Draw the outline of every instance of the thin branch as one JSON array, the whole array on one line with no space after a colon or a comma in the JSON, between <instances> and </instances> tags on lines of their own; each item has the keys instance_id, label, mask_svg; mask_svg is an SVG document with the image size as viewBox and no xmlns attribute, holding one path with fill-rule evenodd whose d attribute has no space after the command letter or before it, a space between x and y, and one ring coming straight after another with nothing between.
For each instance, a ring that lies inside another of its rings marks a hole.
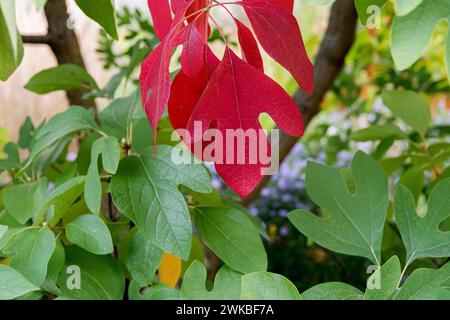
<instances>
[{"instance_id":1,"label":"thin branch","mask_svg":"<svg viewBox=\"0 0 450 320\"><path fill-rule=\"evenodd\" d=\"M22 35L22 39L24 43L29 44L45 44L50 45L52 42L52 36L48 34L44 35Z\"/></svg>"}]
</instances>

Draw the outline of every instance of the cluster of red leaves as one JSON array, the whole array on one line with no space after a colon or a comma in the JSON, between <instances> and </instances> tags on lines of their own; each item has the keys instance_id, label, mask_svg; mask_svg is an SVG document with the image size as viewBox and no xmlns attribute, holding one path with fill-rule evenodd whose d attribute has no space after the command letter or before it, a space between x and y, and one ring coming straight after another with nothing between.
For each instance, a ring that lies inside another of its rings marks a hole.
<instances>
[{"instance_id":1,"label":"cluster of red leaves","mask_svg":"<svg viewBox=\"0 0 450 320\"><path fill-rule=\"evenodd\" d=\"M161 42L142 64L140 81L143 104L150 123L156 133L157 125L167 106L171 123L174 129L185 129L194 135L194 122L201 121L203 132L212 127L224 132L228 129L257 130L261 129L258 119L261 113L269 114L281 130L293 136L300 136L304 133L302 115L290 97L280 86L264 73L264 68L258 44L274 59L289 71L304 90L311 94L313 90L313 67L306 53L299 26L293 14L293 0L241 0L233 2L220 2L212 0L169 0L147 0L153 21L155 32ZM213 53L208 46L211 29L209 22L217 23L210 15L210 9L215 6L231 6L236 5L243 7L251 24L253 32L243 23L232 16L237 26L239 43L241 48L241 59L227 45L221 62ZM215 164L217 172L232 189L242 196L248 195L256 186L262 178L262 168L268 166L259 161L255 164L249 164L249 150L246 150L245 164ZM169 65L174 48L183 45L180 71L171 83ZM265 135L262 142L270 153L270 145ZM192 140L189 147L194 151ZM195 156L202 158L201 154Z\"/></svg>"}]
</instances>

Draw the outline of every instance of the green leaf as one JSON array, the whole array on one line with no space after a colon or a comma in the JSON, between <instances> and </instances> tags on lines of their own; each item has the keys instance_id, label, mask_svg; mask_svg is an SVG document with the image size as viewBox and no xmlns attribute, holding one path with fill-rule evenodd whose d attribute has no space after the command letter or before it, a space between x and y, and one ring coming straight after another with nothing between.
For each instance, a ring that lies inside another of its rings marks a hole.
<instances>
[{"instance_id":1,"label":"green leaf","mask_svg":"<svg viewBox=\"0 0 450 320\"><path fill-rule=\"evenodd\" d=\"M63 296L74 299L85 300L122 300L124 295L125 287L125 277L122 269L119 263L107 254L102 256L91 254L75 246L66 247L66 265L58 281L58 284L62 292ZM78 270L80 274L79 288L76 287L77 282Z\"/></svg>"},{"instance_id":2,"label":"green leaf","mask_svg":"<svg viewBox=\"0 0 450 320\"><path fill-rule=\"evenodd\" d=\"M158 146L155 158L152 148L148 148L140 155L132 155L121 160L117 174L111 178L111 193L114 202L119 211L132 220L154 245L174 255L186 260L189 256L192 238L192 228L187 206L182 194L177 190L178 185L184 185L198 192L211 192L210 176L202 165L194 164L174 164L171 159L172 148L167 146Z\"/></svg>"},{"instance_id":3,"label":"green leaf","mask_svg":"<svg viewBox=\"0 0 450 320\"><path fill-rule=\"evenodd\" d=\"M4 236L7 231L9 227L4 225L0 225L0 239Z\"/></svg>"},{"instance_id":4,"label":"green leaf","mask_svg":"<svg viewBox=\"0 0 450 320\"><path fill-rule=\"evenodd\" d=\"M401 176L399 183L400 184L405 186L408 187L413 194L416 201L417 202L422 192L422 189L424 185L425 179L424 172L423 168L413 167L409 169Z\"/></svg>"},{"instance_id":5,"label":"green leaf","mask_svg":"<svg viewBox=\"0 0 450 320\"><path fill-rule=\"evenodd\" d=\"M365 257L369 259L376 264L380 266L381 256L381 249L383 230L388 208L388 185L386 176L378 163L362 152L358 152L355 156L352 163L352 172L356 187L356 194L350 193L344 179L337 169L310 162L306 170L306 188L309 196L316 204L330 212L330 217L319 217L312 213L301 210L292 211L289 215L289 219L298 230L322 246L339 253Z\"/></svg>"},{"instance_id":6,"label":"green leaf","mask_svg":"<svg viewBox=\"0 0 450 320\"><path fill-rule=\"evenodd\" d=\"M117 40L119 39L116 17L114 1L112 0L98 0L94 1L90 0L76 0L77 4L84 13L89 17L101 25L108 33L112 37Z\"/></svg>"},{"instance_id":7,"label":"green leaf","mask_svg":"<svg viewBox=\"0 0 450 320\"><path fill-rule=\"evenodd\" d=\"M421 4L423 0L393 0L393 1L395 5L395 10L397 15L402 16L409 14L412 11L420 4Z\"/></svg>"},{"instance_id":8,"label":"green leaf","mask_svg":"<svg viewBox=\"0 0 450 320\"><path fill-rule=\"evenodd\" d=\"M161 263L163 255L163 250L155 246L146 238L144 234L140 232L136 232L133 237L127 256L127 267L132 277L142 288L152 284L156 270L157 270Z\"/></svg>"},{"instance_id":9,"label":"green leaf","mask_svg":"<svg viewBox=\"0 0 450 320\"><path fill-rule=\"evenodd\" d=\"M394 200L394 213L407 253L407 259L406 266L416 259L423 257L446 257L450 256L450 233L439 231L439 225L450 216L450 179L445 179L433 188L428 199L428 209L426 215L422 217L417 214L415 206L415 199L409 189L401 185L396 189Z\"/></svg>"},{"instance_id":10,"label":"green leaf","mask_svg":"<svg viewBox=\"0 0 450 320\"><path fill-rule=\"evenodd\" d=\"M221 268L216 275L214 283L214 287L210 292L206 289L205 284L207 272L203 264L198 261L194 261L188 269L185 274L181 288L181 298L187 300L237 300L240 298L241 282L241 277L242 275L234 271L224 264Z\"/></svg>"},{"instance_id":11,"label":"green leaf","mask_svg":"<svg viewBox=\"0 0 450 320\"><path fill-rule=\"evenodd\" d=\"M327 283L319 284L305 291L301 295L304 300L361 300L363 297L363 293L358 289L348 284L339 282L329 282Z\"/></svg>"},{"instance_id":12,"label":"green leaf","mask_svg":"<svg viewBox=\"0 0 450 320\"><path fill-rule=\"evenodd\" d=\"M58 114L52 118L41 128L37 132L31 147L29 159L27 163L21 171L23 173L26 169L36 157L53 144L62 138L74 132L85 130L98 130L98 128L90 113L84 108L76 106L72 106L67 110Z\"/></svg>"},{"instance_id":13,"label":"green leaf","mask_svg":"<svg viewBox=\"0 0 450 320\"><path fill-rule=\"evenodd\" d=\"M266 272L256 272L248 274L242 276L241 281L241 299L246 300L301 300L302 298L294 284L284 277L277 274Z\"/></svg>"},{"instance_id":14,"label":"green leaf","mask_svg":"<svg viewBox=\"0 0 450 320\"><path fill-rule=\"evenodd\" d=\"M120 98L115 100L103 110L99 113L99 117L102 129L109 135L113 135L120 141L124 138L128 138L132 122L139 117L139 112L141 108L140 96L138 92L136 92L125 98Z\"/></svg>"},{"instance_id":15,"label":"green leaf","mask_svg":"<svg viewBox=\"0 0 450 320\"><path fill-rule=\"evenodd\" d=\"M267 257L260 235L246 214L242 211L230 208L214 207L200 207L195 209L195 224L200 236L206 245L228 265L235 270L244 273L267 270Z\"/></svg>"},{"instance_id":16,"label":"green leaf","mask_svg":"<svg viewBox=\"0 0 450 320\"><path fill-rule=\"evenodd\" d=\"M21 273L23 275L32 283L37 286L40 286L43 282L47 274L47 267L50 259L55 249L55 237L52 231L47 228L41 228L33 227L18 233L12 238L6 246L3 251L6 256L11 258L10 266Z\"/></svg>"},{"instance_id":17,"label":"green leaf","mask_svg":"<svg viewBox=\"0 0 450 320\"><path fill-rule=\"evenodd\" d=\"M93 78L87 72L87 71L76 65L70 64L62 64L62 65L44 70L34 75L24 87L28 90L40 94L45 94L60 90L69 91L67 90L82 89L93 90L98 89L98 86Z\"/></svg>"},{"instance_id":18,"label":"green leaf","mask_svg":"<svg viewBox=\"0 0 450 320\"><path fill-rule=\"evenodd\" d=\"M375 141L382 140L387 138L404 139L408 136L399 128L395 125L391 124L385 125L373 125L367 128L353 132L351 134L349 139L360 142L371 141Z\"/></svg>"},{"instance_id":19,"label":"green leaf","mask_svg":"<svg viewBox=\"0 0 450 320\"><path fill-rule=\"evenodd\" d=\"M19 149L17 145L13 143L7 143L4 147L3 151L8 157L5 159L0 159L0 172L6 170L11 170L20 168L20 162Z\"/></svg>"},{"instance_id":20,"label":"green leaf","mask_svg":"<svg viewBox=\"0 0 450 320\"><path fill-rule=\"evenodd\" d=\"M365 25L367 24L368 20L374 13L371 9L371 6L376 6L380 8L381 9L387 1L388 0L355 0L355 6L356 8L362 24Z\"/></svg>"},{"instance_id":21,"label":"green leaf","mask_svg":"<svg viewBox=\"0 0 450 320\"><path fill-rule=\"evenodd\" d=\"M402 287L394 299L398 300L450 300L450 290L448 285L448 281L450 278L450 263L446 263L444 266L437 270L435 269L416 269L407 280Z\"/></svg>"},{"instance_id":22,"label":"green leaf","mask_svg":"<svg viewBox=\"0 0 450 320\"><path fill-rule=\"evenodd\" d=\"M35 129L35 128L31 119L28 115L26 119L20 128L19 140L18 145L23 149L28 149L31 143Z\"/></svg>"},{"instance_id":23,"label":"green leaf","mask_svg":"<svg viewBox=\"0 0 450 320\"><path fill-rule=\"evenodd\" d=\"M31 292L39 290L40 289L31 283L22 275L17 271L10 267L0 264L0 300L10 300L21 296Z\"/></svg>"},{"instance_id":24,"label":"green leaf","mask_svg":"<svg viewBox=\"0 0 450 320\"><path fill-rule=\"evenodd\" d=\"M129 300L180 300L180 293L178 290L170 288L163 284L157 284L148 288L142 290L136 282L132 280L130 283L128 291L128 296Z\"/></svg>"},{"instance_id":25,"label":"green leaf","mask_svg":"<svg viewBox=\"0 0 450 320\"><path fill-rule=\"evenodd\" d=\"M447 0L436 0L430 1L423 1L412 11L407 15L395 17L393 22L391 38L391 51L396 67L400 70L405 70L414 64L426 52L428 44L436 24L441 20L450 16L450 7Z\"/></svg>"},{"instance_id":26,"label":"green leaf","mask_svg":"<svg viewBox=\"0 0 450 320\"><path fill-rule=\"evenodd\" d=\"M66 226L66 236L69 241L94 254L101 255L108 254L113 252L113 245L111 235L108 228L102 219L96 215L88 214L77 218Z\"/></svg>"},{"instance_id":27,"label":"green leaf","mask_svg":"<svg viewBox=\"0 0 450 320\"><path fill-rule=\"evenodd\" d=\"M22 225L32 218L40 208L47 192L47 179L42 179L33 183L17 185L4 190L3 195L3 201L6 209L10 215Z\"/></svg>"},{"instance_id":28,"label":"green leaf","mask_svg":"<svg viewBox=\"0 0 450 320\"><path fill-rule=\"evenodd\" d=\"M401 267L399 258L396 256L394 256L386 262L382 267L377 269L370 277L368 281L368 286L365 293L364 298L366 300L386 300L390 299L395 292L400 282L401 272Z\"/></svg>"},{"instance_id":29,"label":"green leaf","mask_svg":"<svg viewBox=\"0 0 450 320\"><path fill-rule=\"evenodd\" d=\"M36 216L36 220L35 224L41 223L45 220L47 211L51 210L51 215L47 217L50 222L50 226L55 226L62 217L82 193L84 189L85 177L81 176L82 177L76 177L70 180L55 188L45 200L43 204L38 212Z\"/></svg>"},{"instance_id":30,"label":"green leaf","mask_svg":"<svg viewBox=\"0 0 450 320\"><path fill-rule=\"evenodd\" d=\"M428 104L422 96L416 92L404 90L399 90L395 91L383 91L382 97L384 102L389 108L395 116L402 120L413 129L417 131L423 136L431 123L431 113Z\"/></svg>"},{"instance_id":31,"label":"green leaf","mask_svg":"<svg viewBox=\"0 0 450 320\"><path fill-rule=\"evenodd\" d=\"M1 0L0 4L0 78L1 82L7 80L20 64L23 57L23 46L22 39L17 29L16 25L15 4L15 0Z\"/></svg>"},{"instance_id":32,"label":"green leaf","mask_svg":"<svg viewBox=\"0 0 450 320\"><path fill-rule=\"evenodd\" d=\"M60 240L57 240L56 243L55 249L52 255L48 264L47 277L49 279L55 283L57 282L60 273L63 269L65 262L65 250Z\"/></svg>"},{"instance_id":33,"label":"green leaf","mask_svg":"<svg viewBox=\"0 0 450 320\"><path fill-rule=\"evenodd\" d=\"M102 190L99 171L98 168L98 160L101 155L103 168L108 174L115 174L118 167L121 155L121 150L116 138L110 136L101 138L93 143L91 151L91 162L87 174L85 188L85 200L88 207L93 214L100 214L101 204Z\"/></svg>"}]
</instances>

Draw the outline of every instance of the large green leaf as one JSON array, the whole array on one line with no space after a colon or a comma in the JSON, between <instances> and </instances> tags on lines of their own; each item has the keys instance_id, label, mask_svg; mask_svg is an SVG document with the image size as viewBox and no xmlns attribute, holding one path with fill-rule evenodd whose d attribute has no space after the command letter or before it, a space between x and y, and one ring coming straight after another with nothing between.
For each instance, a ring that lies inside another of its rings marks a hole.
<instances>
[{"instance_id":1,"label":"large green leaf","mask_svg":"<svg viewBox=\"0 0 450 320\"><path fill-rule=\"evenodd\" d=\"M406 281L394 299L398 300L450 300L450 291L448 283L450 279L450 263L448 263L439 269L416 269Z\"/></svg>"},{"instance_id":2,"label":"large green leaf","mask_svg":"<svg viewBox=\"0 0 450 320\"><path fill-rule=\"evenodd\" d=\"M407 266L417 258L426 257L446 257L450 256L450 232L444 232L439 229L439 225L450 216L450 179L445 179L433 188L428 199L428 209L426 215L422 217L417 214L415 206L415 200L413 195L409 189L401 185L396 189L394 200L394 214L404 243L407 251Z\"/></svg>"},{"instance_id":3,"label":"large green leaf","mask_svg":"<svg viewBox=\"0 0 450 320\"><path fill-rule=\"evenodd\" d=\"M1 0L0 3L0 78L1 81L7 80L20 64L23 57L23 45L21 37L16 27L15 4L15 0Z\"/></svg>"},{"instance_id":4,"label":"large green leaf","mask_svg":"<svg viewBox=\"0 0 450 320\"><path fill-rule=\"evenodd\" d=\"M363 297L363 293L358 289L348 284L339 282L329 282L327 283L319 284L305 291L301 295L304 300L361 300Z\"/></svg>"},{"instance_id":5,"label":"large green leaf","mask_svg":"<svg viewBox=\"0 0 450 320\"><path fill-rule=\"evenodd\" d=\"M98 130L98 128L90 113L85 108L74 106L63 112L58 114L52 118L41 128L37 132L31 147L29 159L26 165L21 171L24 172L25 170L37 156L53 144L55 143L63 137L75 132L83 130Z\"/></svg>"},{"instance_id":6,"label":"large green leaf","mask_svg":"<svg viewBox=\"0 0 450 320\"><path fill-rule=\"evenodd\" d=\"M75 0L77 4L84 13L89 17L101 25L108 33L112 37L117 40L119 38L116 18L116 14L115 9L114 0L94 0L96 1L88 0Z\"/></svg>"},{"instance_id":7,"label":"large green leaf","mask_svg":"<svg viewBox=\"0 0 450 320\"><path fill-rule=\"evenodd\" d=\"M138 282L131 280L128 290L128 296L129 300L180 300L180 292L176 289L170 288L163 284L156 284L150 287L142 289L137 283Z\"/></svg>"},{"instance_id":8,"label":"large green leaf","mask_svg":"<svg viewBox=\"0 0 450 320\"><path fill-rule=\"evenodd\" d=\"M396 67L401 70L405 70L415 63L426 51L430 38L437 23L442 19L450 17L450 7L447 0L427 0L420 3L416 8L407 15L395 17L393 22L391 40L391 51Z\"/></svg>"},{"instance_id":9,"label":"large green leaf","mask_svg":"<svg viewBox=\"0 0 450 320\"><path fill-rule=\"evenodd\" d=\"M5 235L9 227L5 225L0 225L0 239Z\"/></svg>"},{"instance_id":10,"label":"large green leaf","mask_svg":"<svg viewBox=\"0 0 450 320\"><path fill-rule=\"evenodd\" d=\"M172 148L167 146L158 146L155 157L152 148L147 149L140 155L132 155L121 160L117 174L111 178L111 191L113 200L118 209L135 223L138 227L155 245L168 252L184 259L189 257L192 238L192 228L188 210L185 200L178 189L178 185L184 185L198 192L211 192L210 176L202 165L194 164L174 164L171 159Z\"/></svg>"},{"instance_id":11,"label":"large green leaf","mask_svg":"<svg viewBox=\"0 0 450 320\"><path fill-rule=\"evenodd\" d=\"M386 300L392 297L396 290L400 282L401 272L401 268L400 261L397 256L394 256L383 265L382 267L377 269L370 277L368 281L368 286L364 295L364 299L369 300Z\"/></svg>"},{"instance_id":12,"label":"large green leaf","mask_svg":"<svg viewBox=\"0 0 450 320\"><path fill-rule=\"evenodd\" d=\"M241 277L242 275L234 271L225 265L219 270L215 278L214 287L211 291L207 290L205 286L206 276L206 270L202 263L198 261L194 261L185 273L181 289L181 295L182 299L193 300L238 300L240 297Z\"/></svg>"},{"instance_id":13,"label":"large green leaf","mask_svg":"<svg viewBox=\"0 0 450 320\"><path fill-rule=\"evenodd\" d=\"M3 151L7 156L5 159L0 159L0 171L18 169L20 166L20 158L18 145L17 145L13 143L8 143L4 146Z\"/></svg>"},{"instance_id":14,"label":"large green leaf","mask_svg":"<svg viewBox=\"0 0 450 320\"><path fill-rule=\"evenodd\" d=\"M393 0L395 7L396 14L400 16L403 16L408 14L416 8L423 0ZM424 1L428 1L430 0L426 0Z\"/></svg>"},{"instance_id":15,"label":"large green leaf","mask_svg":"<svg viewBox=\"0 0 450 320\"><path fill-rule=\"evenodd\" d=\"M47 190L47 179L41 179L41 180L28 184L21 184L5 189L3 193L3 201L5 208L10 215L21 224L24 224L36 214L46 196Z\"/></svg>"},{"instance_id":16,"label":"large green leaf","mask_svg":"<svg viewBox=\"0 0 450 320\"><path fill-rule=\"evenodd\" d=\"M101 122L101 127L107 134L115 136L120 141L125 138L129 138L131 127L133 120L146 116L140 114L141 108L140 95L136 92L125 98L120 98L115 100L103 110L99 114L99 118Z\"/></svg>"},{"instance_id":17,"label":"large green leaf","mask_svg":"<svg viewBox=\"0 0 450 320\"><path fill-rule=\"evenodd\" d=\"M195 209L195 224L200 236L207 246L216 254L228 265L235 270L244 273L248 273L258 271L266 271L267 267L267 256L260 236L257 230L244 212L235 209L222 207L200 207Z\"/></svg>"},{"instance_id":18,"label":"large green leaf","mask_svg":"<svg viewBox=\"0 0 450 320\"><path fill-rule=\"evenodd\" d=\"M402 120L413 129L417 131L424 136L431 122L431 114L429 106L423 97L416 92L404 90L398 90L396 91L384 91L382 95L383 101L389 108L395 116Z\"/></svg>"},{"instance_id":19,"label":"large green leaf","mask_svg":"<svg viewBox=\"0 0 450 320\"><path fill-rule=\"evenodd\" d=\"M43 204L39 210L36 216L35 224L42 223L46 218L50 221L50 225L53 226L57 224L58 222L67 211L82 193L84 189L85 177L83 176L73 178L57 187L53 190L45 200Z\"/></svg>"},{"instance_id":20,"label":"large green leaf","mask_svg":"<svg viewBox=\"0 0 450 320\"><path fill-rule=\"evenodd\" d=\"M388 138L403 139L407 138L407 136L398 126L391 124L384 125L371 125L370 127L356 131L351 133L350 139L356 141L376 141Z\"/></svg>"},{"instance_id":21,"label":"large green leaf","mask_svg":"<svg viewBox=\"0 0 450 320\"><path fill-rule=\"evenodd\" d=\"M111 136L105 137L99 139L93 143L91 151L91 162L86 176L85 193L85 200L88 207L92 213L100 214L102 190L98 165L98 160L101 155L103 169L110 174L115 174L118 168L121 155L121 151L117 139L114 137Z\"/></svg>"},{"instance_id":22,"label":"large green leaf","mask_svg":"<svg viewBox=\"0 0 450 320\"><path fill-rule=\"evenodd\" d=\"M242 276L241 281L241 299L246 300L301 300L302 298L294 284L284 277L277 274L266 272L256 272L248 274Z\"/></svg>"},{"instance_id":23,"label":"large green leaf","mask_svg":"<svg viewBox=\"0 0 450 320\"><path fill-rule=\"evenodd\" d=\"M126 265L132 277L141 287L145 287L149 285L153 282L154 276L156 271L160 265L163 257L163 250L153 245L143 233L138 231L134 233L126 258Z\"/></svg>"},{"instance_id":24,"label":"large green leaf","mask_svg":"<svg viewBox=\"0 0 450 320\"><path fill-rule=\"evenodd\" d=\"M84 300L122 300L125 289L125 277L122 269L119 263L110 256L106 255L102 256L91 254L75 246L66 248L66 265L58 281L58 283L63 295L68 298ZM79 288L75 287L77 283L76 278L78 271L80 271Z\"/></svg>"},{"instance_id":25,"label":"large green leaf","mask_svg":"<svg viewBox=\"0 0 450 320\"><path fill-rule=\"evenodd\" d=\"M101 218L95 215L87 214L88 215L83 215L77 218L66 226L66 235L68 240L86 250L94 254L101 255L108 254L113 252L113 245L111 235L109 229Z\"/></svg>"},{"instance_id":26,"label":"large green leaf","mask_svg":"<svg viewBox=\"0 0 450 320\"><path fill-rule=\"evenodd\" d=\"M93 78L87 72L87 71L76 65L70 64L63 64L56 67L44 70L34 75L25 86L26 89L39 94L46 94L55 91L61 90L68 91L66 90L82 89L93 90L98 89L98 86Z\"/></svg>"},{"instance_id":27,"label":"large green leaf","mask_svg":"<svg viewBox=\"0 0 450 320\"><path fill-rule=\"evenodd\" d=\"M0 264L0 300L10 300L21 296L31 292L39 290L39 288L31 283L21 274L17 271L10 267Z\"/></svg>"},{"instance_id":28,"label":"large green leaf","mask_svg":"<svg viewBox=\"0 0 450 320\"><path fill-rule=\"evenodd\" d=\"M388 208L388 185L386 176L378 163L362 152L358 152L355 156L352 163L352 172L356 187L355 195L350 192L343 177L337 169L311 162L307 165L306 176L306 187L308 194L314 202L329 213L329 217L318 217L312 213L299 210L289 213L289 219L297 229L315 242L324 247L340 253L365 257L378 265L381 265L381 247L383 230Z\"/></svg>"},{"instance_id":29,"label":"large green leaf","mask_svg":"<svg viewBox=\"0 0 450 320\"><path fill-rule=\"evenodd\" d=\"M55 237L52 231L47 228L41 228L33 227L18 233L9 241L3 251L5 255L11 258L10 266L21 273L23 275L32 283L37 286L40 286L44 280L47 274L47 267L50 259L55 249L56 244Z\"/></svg>"}]
</instances>

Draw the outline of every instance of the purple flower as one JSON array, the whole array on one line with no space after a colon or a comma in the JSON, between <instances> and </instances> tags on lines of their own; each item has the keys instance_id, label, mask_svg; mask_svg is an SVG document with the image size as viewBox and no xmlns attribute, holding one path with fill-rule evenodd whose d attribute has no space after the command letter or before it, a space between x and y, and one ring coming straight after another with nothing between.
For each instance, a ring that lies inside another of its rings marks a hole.
<instances>
[{"instance_id":1,"label":"purple flower","mask_svg":"<svg viewBox=\"0 0 450 320\"><path fill-rule=\"evenodd\" d=\"M284 226L282 226L279 230L279 235L282 237L288 236L286 235L290 232L289 231L288 227Z\"/></svg>"}]
</instances>

